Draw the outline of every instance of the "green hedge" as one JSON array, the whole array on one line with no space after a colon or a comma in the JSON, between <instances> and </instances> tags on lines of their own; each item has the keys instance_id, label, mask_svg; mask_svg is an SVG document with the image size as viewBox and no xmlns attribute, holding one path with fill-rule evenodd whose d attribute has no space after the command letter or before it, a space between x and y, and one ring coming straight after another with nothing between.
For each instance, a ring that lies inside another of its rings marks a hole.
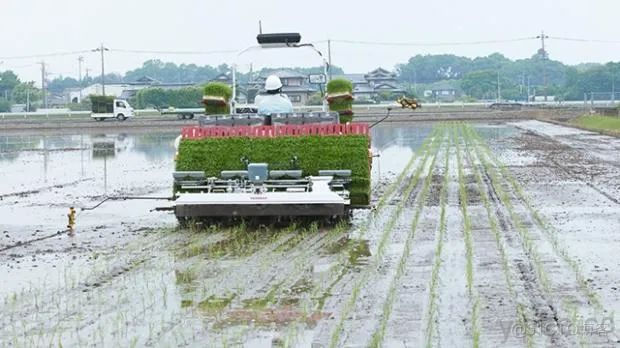
<instances>
[{"instance_id":1,"label":"green hedge","mask_svg":"<svg viewBox=\"0 0 620 348\"><path fill-rule=\"evenodd\" d=\"M207 138L199 140L183 140L180 145L176 165L176 171L204 171L207 176L219 176L222 170L245 170L246 166L240 159L246 157L251 162L262 162L269 163L270 170L301 169L305 175L318 175L318 170L335 169L350 169L352 173L352 181L350 188L352 204L361 205L369 205L370 191L370 171L368 155L369 141L367 136L353 135L349 136L313 136L291 137L261 138L240 137L220 138ZM297 168L291 168L291 159L297 155Z\"/></svg>"},{"instance_id":2,"label":"green hedge","mask_svg":"<svg viewBox=\"0 0 620 348\"><path fill-rule=\"evenodd\" d=\"M352 122L353 115L352 108L353 100L345 100L341 99L331 100L328 99L330 111L334 111L339 112L341 124L342 123ZM330 81L327 85L327 94L353 93L353 85L350 80L342 79L335 79Z\"/></svg>"},{"instance_id":3,"label":"green hedge","mask_svg":"<svg viewBox=\"0 0 620 348\"><path fill-rule=\"evenodd\" d=\"M137 92L134 102L137 108L144 108L151 107L162 108L166 107L185 108L195 108L200 107L204 91L202 86L193 86L179 89L164 89L156 87L151 87L143 89Z\"/></svg>"},{"instance_id":4,"label":"green hedge","mask_svg":"<svg viewBox=\"0 0 620 348\"><path fill-rule=\"evenodd\" d=\"M204 96L213 96L222 97L226 100L227 104L225 105L205 105L205 110L206 114L226 114L230 113L230 106L228 103L232 96L232 91L231 87L226 84L219 82L211 82L206 85L204 89Z\"/></svg>"},{"instance_id":5,"label":"green hedge","mask_svg":"<svg viewBox=\"0 0 620 348\"><path fill-rule=\"evenodd\" d=\"M113 113L114 102L115 96L106 96L90 95L89 97L91 101L91 109L93 113Z\"/></svg>"}]
</instances>

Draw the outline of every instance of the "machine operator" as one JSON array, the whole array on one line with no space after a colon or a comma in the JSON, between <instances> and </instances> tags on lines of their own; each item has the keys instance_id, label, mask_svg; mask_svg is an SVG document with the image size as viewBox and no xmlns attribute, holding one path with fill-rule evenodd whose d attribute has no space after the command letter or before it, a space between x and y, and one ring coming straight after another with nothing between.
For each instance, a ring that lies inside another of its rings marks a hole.
<instances>
[{"instance_id":1,"label":"machine operator","mask_svg":"<svg viewBox=\"0 0 620 348\"><path fill-rule=\"evenodd\" d=\"M293 113L293 108L292 103L286 95L282 93L282 83L279 77L275 75L270 75L265 82L266 95L258 96L256 102L259 114L268 115L279 113Z\"/></svg>"}]
</instances>

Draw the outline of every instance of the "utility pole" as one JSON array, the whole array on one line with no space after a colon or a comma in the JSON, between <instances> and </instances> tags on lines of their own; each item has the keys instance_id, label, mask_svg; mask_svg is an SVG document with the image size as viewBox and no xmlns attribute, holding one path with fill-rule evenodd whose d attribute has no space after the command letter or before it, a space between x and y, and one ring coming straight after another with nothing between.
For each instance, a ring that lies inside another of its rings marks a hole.
<instances>
[{"instance_id":1,"label":"utility pole","mask_svg":"<svg viewBox=\"0 0 620 348\"><path fill-rule=\"evenodd\" d=\"M497 102L500 102L501 98L501 94L500 79L500 73L501 72L497 71Z\"/></svg>"},{"instance_id":2,"label":"utility pole","mask_svg":"<svg viewBox=\"0 0 620 348\"><path fill-rule=\"evenodd\" d=\"M46 86L46 65L44 61L38 62L41 66L41 86L43 97L44 104L44 108L48 107L47 93Z\"/></svg>"},{"instance_id":3,"label":"utility pole","mask_svg":"<svg viewBox=\"0 0 620 348\"><path fill-rule=\"evenodd\" d=\"M537 38L541 39L541 49L542 57L543 69L544 91L544 101L546 102L548 98L548 85L547 68L546 63L548 56L545 47L545 39L550 37L546 36L544 32L545 31L541 31L541 35L537 36Z\"/></svg>"},{"instance_id":4,"label":"utility pole","mask_svg":"<svg viewBox=\"0 0 620 348\"><path fill-rule=\"evenodd\" d=\"M105 69L104 56L104 52L109 50L108 48L104 47L103 42L100 47L92 50L94 52L100 52L101 54L101 75L102 91L102 95L105 96Z\"/></svg>"},{"instance_id":5,"label":"utility pole","mask_svg":"<svg viewBox=\"0 0 620 348\"><path fill-rule=\"evenodd\" d=\"M328 72L329 74L329 79L331 82L332 78L332 66L331 49L331 41L332 40L328 39L328 60L329 68Z\"/></svg>"},{"instance_id":6,"label":"utility pole","mask_svg":"<svg viewBox=\"0 0 620 348\"><path fill-rule=\"evenodd\" d=\"M530 94L531 96L530 87L530 77L528 74L527 79L527 104L529 104L530 100Z\"/></svg>"},{"instance_id":7,"label":"utility pole","mask_svg":"<svg viewBox=\"0 0 620 348\"><path fill-rule=\"evenodd\" d=\"M615 69L612 65L612 93L611 100L613 105L615 106L615 73Z\"/></svg>"},{"instance_id":8,"label":"utility pole","mask_svg":"<svg viewBox=\"0 0 620 348\"><path fill-rule=\"evenodd\" d=\"M78 59L78 63L79 67L78 69L78 73L79 89L80 87L79 94L79 101L81 104L82 100L82 87L83 89L82 82L82 66L84 59L84 57L83 56L79 56Z\"/></svg>"}]
</instances>

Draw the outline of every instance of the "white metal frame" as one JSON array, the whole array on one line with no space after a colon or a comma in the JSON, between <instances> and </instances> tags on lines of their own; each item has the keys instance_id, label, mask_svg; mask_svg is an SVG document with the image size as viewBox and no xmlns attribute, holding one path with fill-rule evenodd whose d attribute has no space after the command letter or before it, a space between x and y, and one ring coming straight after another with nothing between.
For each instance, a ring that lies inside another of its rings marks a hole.
<instances>
[{"instance_id":1,"label":"white metal frame","mask_svg":"<svg viewBox=\"0 0 620 348\"><path fill-rule=\"evenodd\" d=\"M252 46L245 49L241 51L237 54L237 59L242 55L250 51L257 50L267 49L284 48L298 48L309 47L314 51L321 57L324 69L324 73L326 77L326 85L329 81L329 73L328 75L329 64L321 52L312 44L272 44L268 45L264 45ZM232 95L230 103L230 114L235 114L236 87L236 76L237 62L234 62L232 68ZM323 101L322 110L327 112L327 103L325 99Z\"/></svg>"}]
</instances>

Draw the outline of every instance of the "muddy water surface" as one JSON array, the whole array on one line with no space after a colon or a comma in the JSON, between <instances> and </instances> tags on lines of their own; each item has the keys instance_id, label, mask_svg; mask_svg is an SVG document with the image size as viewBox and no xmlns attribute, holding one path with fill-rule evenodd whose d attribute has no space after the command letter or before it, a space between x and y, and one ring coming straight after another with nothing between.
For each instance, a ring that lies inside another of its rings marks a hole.
<instances>
[{"instance_id":1,"label":"muddy water surface","mask_svg":"<svg viewBox=\"0 0 620 348\"><path fill-rule=\"evenodd\" d=\"M93 206L108 196L169 196L174 152L173 141L176 133L154 134L102 134L27 136L0 136L0 172L2 179L0 186L0 230L3 234L0 243L0 250L38 239L44 239L30 245L11 248L0 255L1 267L8 268L7 272L0 272L0 277L8 276L9 281L0 290L0 294L23 287L29 282L35 282L42 276L53 278L49 273L51 267L59 267L58 261L68 258L74 262L79 262L80 257L101 246L121 245L143 231L159 226L173 226L174 220L166 214L148 212L160 202L152 201L124 201L107 203L94 211L80 211L80 208ZM76 236L71 238L66 237L67 214L71 206L77 207ZM46 239L56 233L61 235Z\"/></svg>"},{"instance_id":2,"label":"muddy water surface","mask_svg":"<svg viewBox=\"0 0 620 348\"><path fill-rule=\"evenodd\" d=\"M75 237L64 233L68 206L91 207L108 195L169 196L176 133L0 137L0 169L3 179L0 190L0 346L139 346L215 346L279 347L364 346L377 341L387 346L472 345L476 334L484 345L528 346L524 337L505 336L499 321L514 325L545 322L547 316L565 319L572 313L598 315L565 258L574 254L575 237L565 238L563 233L585 228L603 199L607 216L618 216L617 206L605 196L616 197L601 180L589 189L570 193L574 196L554 199L545 186L536 184L531 170L543 170L547 146L552 149L553 141L529 133L513 125L479 123L472 127L492 151L486 155L473 141L462 124L442 126L432 124L382 125L373 128L373 199L376 211L355 211L350 223L334 226L306 225L217 228L201 226L179 229L171 213L149 211L166 201L109 201L96 210L79 212ZM618 296L612 286L617 279L612 258L581 250L578 259L587 261L583 277L600 286L601 302L617 309ZM534 216L551 219L568 248L557 251ZM507 164L532 200L530 205L519 199L520 190L513 187L507 173L487 165L498 159ZM542 345L572 345L580 340L568 335L556 339L537 334L530 341ZM462 203L471 222L473 250L466 249ZM563 180L579 181L579 171L568 178L556 170L543 177L554 185ZM591 204L589 214L561 208L564 201ZM523 236L537 239L537 250L525 250ZM610 232L602 238L609 246L619 242ZM467 257L474 270L471 279L465 277ZM611 344L610 339L584 340L591 343ZM549 284L539 281L544 274Z\"/></svg>"}]
</instances>

